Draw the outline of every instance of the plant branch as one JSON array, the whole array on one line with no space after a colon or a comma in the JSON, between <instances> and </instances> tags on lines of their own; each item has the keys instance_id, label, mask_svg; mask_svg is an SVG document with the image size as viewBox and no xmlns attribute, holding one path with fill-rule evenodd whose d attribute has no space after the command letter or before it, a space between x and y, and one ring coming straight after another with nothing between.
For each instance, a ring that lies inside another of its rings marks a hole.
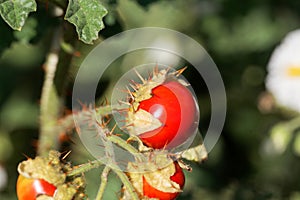
<instances>
[{"instance_id":1,"label":"plant branch","mask_svg":"<svg viewBox=\"0 0 300 200\"><path fill-rule=\"evenodd\" d=\"M132 198L132 200L139 200L139 198L133 186L125 172L121 171L119 167L117 165L113 164L111 164L111 166L106 165L102 173L102 178L100 178L104 180L104 183L101 183L97 196L98 199L97 200L99 199L98 195L102 198L100 193L104 192L105 187L107 182L106 178L103 178L103 177L108 176L105 174L108 174L110 170L114 170L113 171L119 178L122 182L126 188L126 189L131 196ZM98 168L103 165L104 165L101 161L97 160L94 160L94 161L84 164L77 166L76 166L68 173L67 174L68 177L75 176L82 174L96 168ZM102 188L103 186L103 190Z\"/></svg>"},{"instance_id":2,"label":"plant branch","mask_svg":"<svg viewBox=\"0 0 300 200\"><path fill-rule=\"evenodd\" d=\"M73 167L72 171L68 172L67 175L68 177L75 176L82 174L96 168L98 168L103 165L104 165L101 161L97 160L94 160L94 161L76 166Z\"/></svg>"},{"instance_id":3,"label":"plant branch","mask_svg":"<svg viewBox=\"0 0 300 200\"><path fill-rule=\"evenodd\" d=\"M42 90L40 106L40 135L38 149L38 154L42 156L47 156L50 149L57 149L58 147L56 125L56 123L58 116L60 104L59 98L57 94L56 88L54 86L53 82L55 75L59 58L58 54L59 50L59 44L61 37L61 29L59 28L54 31L53 39L51 49L47 57L46 61L44 65L45 74L45 78Z\"/></svg>"},{"instance_id":4,"label":"plant branch","mask_svg":"<svg viewBox=\"0 0 300 200\"><path fill-rule=\"evenodd\" d=\"M79 120L81 119L79 118L84 119L85 115L91 112L91 110L87 109L85 109L71 114L66 116L58 121L59 131L60 132L66 132L76 127L75 126L74 120ZM96 114L100 116L105 116L111 114L112 110L111 106L103 106L96 109Z\"/></svg>"},{"instance_id":5,"label":"plant branch","mask_svg":"<svg viewBox=\"0 0 300 200\"><path fill-rule=\"evenodd\" d=\"M97 195L95 200L102 200L106 186L107 184L109 172L110 172L111 168L110 168L107 166L106 165L102 172L101 177L101 182Z\"/></svg>"},{"instance_id":6,"label":"plant branch","mask_svg":"<svg viewBox=\"0 0 300 200\"><path fill-rule=\"evenodd\" d=\"M116 166L111 168L113 169L111 170L113 170L116 175L117 173L117 175L124 185L130 196L131 196L132 200L139 200L138 194L136 193L135 189L129 179L127 175Z\"/></svg>"},{"instance_id":7,"label":"plant branch","mask_svg":"<svg viewBox=\"0 0 300 200\"><path fill-rule=\"evenodd\" d=\"M142 161L143 160L139 151L134 147L121 138L117 136L112 134L112 135L107 136L107 139L112 142L116 144L129 152L134 156L140 161Z\"/></svg>"}]
</instances>

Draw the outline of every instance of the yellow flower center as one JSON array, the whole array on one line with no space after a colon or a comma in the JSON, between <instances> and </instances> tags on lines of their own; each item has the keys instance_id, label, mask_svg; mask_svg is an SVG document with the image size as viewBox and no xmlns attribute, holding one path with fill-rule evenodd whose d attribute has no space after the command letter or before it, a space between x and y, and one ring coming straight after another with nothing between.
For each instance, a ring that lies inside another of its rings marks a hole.
<instances>
[{"instance_id":1,"label":"yellow flower center","mask_svg":"<svg viewBox=\"0 0 300 200\"><path fill-rule=\"evenodd\" d=\"M288 76L295 77L300 77L300 66L290 66L287 70L287 72Z\"/></svg>"}]
</instances>

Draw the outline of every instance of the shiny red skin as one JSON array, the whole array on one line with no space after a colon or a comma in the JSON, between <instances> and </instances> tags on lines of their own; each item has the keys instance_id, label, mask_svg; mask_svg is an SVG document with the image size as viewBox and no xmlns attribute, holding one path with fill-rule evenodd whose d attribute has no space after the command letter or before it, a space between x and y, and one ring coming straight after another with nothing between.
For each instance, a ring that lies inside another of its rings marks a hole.
<instances>
[{"instance_id":1,"label":"shiny red skin","mask_svg":"<svg viewBox=\"0 0 300 200\"><path fill-rule=\"evenodd\" d=\"M160 200L173 200L181 193L170 193L164 192L159 190L159 188L155 188L148 184L144 177L143 178L143 190L144 196L146 196L150 198L156 198ZM183 189L185 181L185 177L183 172L178 163L176 162L174 162L175 166L175 171L174 175L170 177L170 179L178 184L179 184L180 188Z\"/></svg>"},{"instance_id":2,"label":"shiny red skin","mask_svg":"<svg viewBox=\"0 0 300 200\"><path fill-rule=\"evenodd\" d=\"M36 198L40 195L44 195L51 196L51 197L55 194L56 188L55 186L46 181L42 179L35 179L27 178L21 175L19 175L17 182L17 192L18 200L36 200Z\"/></svg>"},{"instance_id":3,"label":"shiny red skin","mask_svg":"<svg viewBox=\"0 0 300 200\"><path fill-rule=\"evenodd\" d=\"M194 98L191 92L185 86L180 83L176 81L170 81L162 84L152 89L152 97L146 100L140 102L138 109L142 109L152 114L156 118L160 120L163 125L157 129L140 134L139 137L147 146L157 149L161 149L163 148L168 149L176 147L186 141L188 137L195 133L190 130L196 130L199 117L199 112L198 107Z\"/></svg>"}]
</instances>

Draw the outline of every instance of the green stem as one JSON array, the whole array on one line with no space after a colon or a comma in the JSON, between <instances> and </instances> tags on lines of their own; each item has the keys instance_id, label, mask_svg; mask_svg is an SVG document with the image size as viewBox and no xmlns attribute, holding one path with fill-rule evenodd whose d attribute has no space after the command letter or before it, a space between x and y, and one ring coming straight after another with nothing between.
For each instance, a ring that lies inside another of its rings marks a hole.
<instances>
[{"instance_id":1,"label":"green stem","mask_svg":"<svg viewBox=\"0 0 300 200\"><path fill-rule=\"evenodd\" d=\"M96 168L98 168L103 165L104 165L103 163L98 160L93 160L95 161L92 161L88 163L82 164L78 166L73 167L72 171L68 172L67 175L68 177L75 176L82 174Z\"/></svg>"},{"instance_id":2,"label":"green stem","mask_svg":"<svg viewBox=\"0 0 300 200\"><path fill-rule=\"evenodd\" d=\"M111 166L110 168L107 164L105 167L103 171L102 176L106 176L110 170L113 170L116 175L117 175L124 185L129 194L131 195L132 199L133 200L139 200L139 198L134 188L127 175L122 171L121 171L117 165L111 164ZM73 170L68 173L67 174L68 177L75 176L82 174L96 168L98 168L104 164L98 160L94 160L94 161L84 164L77 166L75 166ZM103 193L105 188L106 185L105 178L103 178L104 182L102 186L102 182L101 184L97 195L98 200L99 199L98 194L101 198L101 194L98 193Z\"/></svg>"},{"instance_id":3,"label":"green stem","mask_svg":"<svg viewBox=\"0 0 300 200\"><path fill-rule=\"evenodd\" d=\"M134 156L140 161L142 161L143 160L140 153L136 148L129 144L124 140L121 138L117 136L112 134L112 135L107 136L107 139L112 142L116 144L129 152Z\"/></svg>"},{"instance_id":4,"label":"green stem","mask_svg":"<svg viewBox=\"0 0 300 200\"><path fill-rule=\"evenodd\" d=\"M85 110L79 111L76 113L71 114L66 116L63 118L59 120L58 125L60 130L58 131L61 132L66 132L74 128L75 128L74 120L77 120L84 119L87 113L92 112L88 109ZM96 109L96 111L97 115L101 116L105 116L111 114L112 110L111 106L103 106Z\"/></svg>"},{"instance_id":5,"label":"green stem","mask_svg":"<svg viewBox=\"0 0 300 200\"><path fill-rule=\"evenodd\" d=\"M138 194L136 193L135 189L129 179L127 175L116 166L111 168L113 169L111 170L113 170L116 175L117 173L117 175L124 185L126 189L130 195L132 200L139 200Z\"/></svg>"},{"instance_id":6,"label":"green stem","mask_svg":"<svg viewBox=\"0 0 300 200\"><path fill-rule=\"evenodd\" d=\"M78 120L86 118L84 117L92 110L86 109L72 114L67 116L60 120L59 121L58 128L59 126L59 132L67 132L67 131L72 129L75 127L74 120ZM136 148L129 144L121 138L117 136L112 134L113 135L108 135L107 138L109 141L114 143L126 150L135 156L139 161L143 161L139 151ZM103 107L99 107L96 109L96 113L99 117L100 116L110 115L112 112L112 106L101 106Z\"/></svg>"},{"instance_id":7,"label":"green stem","mask_svg":"<svg viewBox=\"0 0 300 200\"><path fill-rule=\"evenodd\" d=\"M58 62L59 58L58 54L59 48L59 44L61 37L61 29L57 28L55 34L54 32L52 44L50 52L47 57L46 61L44 65L45 73L45 78L42 90L40 108L40 135L38 149L38 154L42 156L47 156L50 149L58 149L58 140L57 136L56 123L59 113L60 101L53 83Z\"/></svg>"},{"instance_id":8,"label":"green stem","mask_svg":"<svg viewBox=\"0 0 300 200\"><path fill-rule=\"evenodd\" d=\"M104 166L106 167L104 168L101 176L101 182L97 195L95 200L102 200L104 193L108 180L108 175L111 169L111 168L108 167L108 166Z\"/></svg>"}]
</instances>

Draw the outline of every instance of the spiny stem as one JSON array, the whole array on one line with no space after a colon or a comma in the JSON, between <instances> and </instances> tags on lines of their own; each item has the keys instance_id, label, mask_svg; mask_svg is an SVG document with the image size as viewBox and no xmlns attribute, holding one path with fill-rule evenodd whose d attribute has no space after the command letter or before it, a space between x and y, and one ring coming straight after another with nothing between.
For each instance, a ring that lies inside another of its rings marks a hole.
<instances>
[{"instance_id":1,"label":"spiny stem","mask_svg":"<svg viewBox=\"0 0 300 200\"><path fill-rule=\"evenodd\" d=\"M82 110L72 114L68 115L63 118L59 120L58 125L60 130L58 131L61 132L66 132L76 127L75 126L74 120L80 120L81 118L83 119L85 115L91 112L91 110L87 109L86 110ZM111 106L107 105L109 106L103 106L96 108L96 114L100 116L105 116L111 114L112 110Z\"/></svg>"},{"instance_id":2,"label":"spiny stem","mask_svg":"<svg viewBox=\"0 0 300 200\"><path fill-rule=\"evenodd\" d=\"M129 152L134 156L140 161L142 161L143 160L140 153L136 148L129 144L124 140L121 138L117 136L112 134L112 135L107 136L107 139L112 142L116 144Z\"/></svg>"},{"instance_id":3,"label":"spiny stem","mask_svg":"<svg viewBox=\"0 0 300 200\"><path fill-rule=\"evenodd\" d=\"M132 199L133 200L139 200L139 198L133 186L125 172L121 171L119 167L116 165L111 163L110 166L106 165L102 173L102 177L106 177L107 179L107 175L105 174L108 174L110 170L114 170L112 171L117 175L124 185L129 194L131 195ZM94 160L94 161L74 167L74 169L67 174L68 177L75 176L79 175L86 172L99 167L104 164L98 160ZM98 195L102 198L100 193L101 193L102 189L104 193L104 190L106 185L105 178L103 178L104 182L105 183L101 183L97 197L99 199Z\"/></svg>"},{"instance_id":4,"label":"spiny stem","mask_svg":"<svg viewBox=\"0 0 300 200\"><path fill-rule=\"evenodd\" d=\"M97 195L95 200L102 200L106 186L107 184L109 172L110 172L111 168L110 168L107 166L106 165L102 172L101 177L101 182Z\"/></svg>"},{"instance_id":5,"label":"spiny stem","mask_svg":"<svg viewBox=\"0 0 300 200\"><path fill-rule=\"evenodd\" d=\"M61 132L66 132L71 129L75 127L74 120L77 120L84 119L85 115L91 112L91 110L87 109L74 113L65 117L60 120L58 126L60 130L58 131ZM136 148L129 144L121 138L115 135L112 134L107 136L107 139L111 142L112 142L126 150L132 154L138 159L141 161L143 161L139 152ZM103 116L108 115L112 113L113 107L116 108L116 106L111 106L107 105L109 106L102 106L95 109L96 113L96 115L101 116Z\"/></svg>"},{"instance_id":6,"label":"spiny stem","mask_svg":"<svg viewBox=\"0 0 300 200\"><path fill-rule=\"evenodd\" d=\"M72 171L71 171L68 173L67 174L68 177L79 175L89 171L93 169L98 168L103 165L104 165L101 161L97 160L93 160L95 161L92 161L88 163L82 164L78 166L73 167Z\"/></svg>"},{"instance_id":7,"label":"spiny stem","mask_svg":"<svg viewBox=\"0 0 300 200\"><path fill-rule=\"evenodd\" d=\"M133 200L139 200L138 194L136 193L135 189L129 179L127 175L116 166L111 168L113 169L111 170L113 170L116 175L117 173L117 175L124 185L124 186L130 195L132 199Z\"/></svg>"}]
</instances>

